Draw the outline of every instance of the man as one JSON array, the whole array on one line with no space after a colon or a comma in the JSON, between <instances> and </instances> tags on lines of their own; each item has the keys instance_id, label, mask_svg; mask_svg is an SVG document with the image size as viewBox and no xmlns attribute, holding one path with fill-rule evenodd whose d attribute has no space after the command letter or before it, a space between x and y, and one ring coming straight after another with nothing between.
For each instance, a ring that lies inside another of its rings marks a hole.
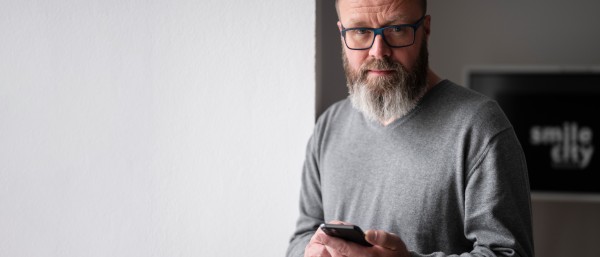
<instances>
[{"instance_id":1,"label":"man","mask_svg":"<svg viewBox=\"0 0 600 257\"><path fill-rule=\"evenodd\" d=\"M529 189L524 155L510 124L496 103L478 94L439 77L428 68L427 44L430 33L431 17L426 14L426 0L338 0L336 4L343 50L343 60L350 94L349 98L333 105L318 120L308 146L303 172L299 219L286 256L400 256L533 256L533 246ZM366 230L366 240L375 246L367 247L324 234L317 226L324 222L356 224Z\"/></svg>"}]
</instances>

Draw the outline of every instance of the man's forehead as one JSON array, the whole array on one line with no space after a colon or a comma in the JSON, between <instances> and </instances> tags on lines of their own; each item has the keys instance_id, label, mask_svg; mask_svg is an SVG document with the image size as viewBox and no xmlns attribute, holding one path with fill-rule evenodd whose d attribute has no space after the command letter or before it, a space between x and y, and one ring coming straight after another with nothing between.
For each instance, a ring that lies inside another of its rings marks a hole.
<instances>
[{"instance_id":1,"label":"man's forehead","mask_svg":"<svg viewBox=\"0 0 600 257\"><path fill-rule=\"evenodd\" d=\"M377 8L394 5L398 5L403 3L404 2L410 2L410 0L338 0L342 3L346 3L349 7L354 8L359 8L363 7L368 8Z\"/></svg>"},{"instance_id":2,"label":"man's forehead","mask_svg":"<svg viewBox=\"0 0 600 257\"><path fill-rule=\"evenodd\" d=\"M346 17L349 21L359 22L361 16L368 15L377 15L379 19L390 22L407 19L408 13L401 11L409 5L412 0L339 0L340 13L345 13Z\"/></svg>"}]
</instances>

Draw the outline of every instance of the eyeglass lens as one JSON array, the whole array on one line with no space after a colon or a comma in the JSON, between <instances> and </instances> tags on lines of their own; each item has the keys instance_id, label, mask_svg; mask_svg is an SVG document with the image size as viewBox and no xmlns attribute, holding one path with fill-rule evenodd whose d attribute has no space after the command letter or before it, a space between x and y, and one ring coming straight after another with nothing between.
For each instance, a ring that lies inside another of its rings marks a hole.
<instances>
[{"instance_id":1,"label":"eyeglass lens","mask_svg":"<svg viewBox=\"0 0 600 257\"><path fill-rule=\"evenodd\" d=\"M407 46L413 44L414 40L415 31L412 27L406 26L391 26L393 27L388 27L383 30L383 35L385 40L390 46L395 47L400 47ZM349 48L369 48L374 41L375 33L373 30L365 29L350 29L346 31L345 39L346 43Z\"/></svg>"}]
</instances>

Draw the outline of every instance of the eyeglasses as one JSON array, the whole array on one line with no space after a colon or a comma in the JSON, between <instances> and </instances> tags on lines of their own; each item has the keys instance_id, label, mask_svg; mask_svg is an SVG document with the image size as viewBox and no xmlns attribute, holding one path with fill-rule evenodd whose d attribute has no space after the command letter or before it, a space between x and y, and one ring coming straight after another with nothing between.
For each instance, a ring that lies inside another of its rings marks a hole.
<instances>
[{"instance_id":1,"label":"eyeglasses","mask_svg":"<svg viewBox=\"0 0 600 257\"><path fill-rule=\"evenodd\" d=\"M371 48L377 35L381 35L383 40L389 47L396 48L406 47L414 44L416 32L423 22L426 16L425 15L413 24L408 24L394 25L378 28L346 28L342 27L341 33L345 43L348 48L354 50L363 50Z\"/></svg>"}]
</instances>

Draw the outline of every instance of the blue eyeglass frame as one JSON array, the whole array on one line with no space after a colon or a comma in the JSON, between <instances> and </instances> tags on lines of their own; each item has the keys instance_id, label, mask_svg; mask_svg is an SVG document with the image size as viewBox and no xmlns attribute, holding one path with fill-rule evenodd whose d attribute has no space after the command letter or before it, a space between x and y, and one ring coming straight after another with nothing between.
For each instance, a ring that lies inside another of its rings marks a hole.
<instances>
[{"instance_id":1,"label":"blue eyeglass frame","mask_svg":"<svg viewBox=\"0 0 600 257\"><path fill-rule=\"evenodd\" d=\"M353 50L364 50L369 49L373 46L375 39L377 35L381 35L382 38L386 44L388 46L392 48L398 48L407 47L413 45L415 41L417 29L421 26L427 15L423 15L416 23L412 24L408 24L392 25L379 28L370 28L364 27L350 28L346 28L342 25L341 33L343 38L344 38L344 42L347 48ZM393 46L388 43L383 32L385 29L392 28L404 28L409 27L413 29L414 33L412 42L410 44L401 46ZM373 31L374 34L373 39L369 47L361 48L350 48L346 41L346 31L350 30L366 30Z\"/></svg>"}]
</instances>

